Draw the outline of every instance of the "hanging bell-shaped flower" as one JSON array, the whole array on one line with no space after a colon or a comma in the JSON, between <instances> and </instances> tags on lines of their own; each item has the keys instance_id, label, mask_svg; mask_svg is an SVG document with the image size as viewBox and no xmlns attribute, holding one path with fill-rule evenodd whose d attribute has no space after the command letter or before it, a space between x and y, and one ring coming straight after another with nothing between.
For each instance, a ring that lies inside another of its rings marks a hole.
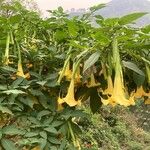
<instances>
[{"instance_id":1,"label":"hanging bell-shaped flower","mask_svg":"<svg viewBox=\"0 0 150 150\"><path fill-rule=\"evenodd\" d=\"M135 105L134 99L134 95L132 95L128 100L125 93L125 88L123 82L122 65L121 67L120 61L120 57L119 52L117 39L115 38L114 37L113 44L113 58L115 70L115 77L114 82L113 91L111 96L108 95L108 99L106 100L102 99L102 103L105 105L112 104L110 105L115 106L117 104L122 105L126 107L131 105Z\"/></svg>"},{"instance_id":2,"label":"hanging bell-shaped flower","mask_svg":"<svg viewBox=\"0 0 150 150\"><path fill-rule=\"evenodd\" d=\"M78 101L75 100L74 95L74 79L71 79L71 80L68 90L67 94L65 98L63 98L64 102L65 102L71 107L75 106L80 104L80 100Z\"/></svg>"}]
</instances>

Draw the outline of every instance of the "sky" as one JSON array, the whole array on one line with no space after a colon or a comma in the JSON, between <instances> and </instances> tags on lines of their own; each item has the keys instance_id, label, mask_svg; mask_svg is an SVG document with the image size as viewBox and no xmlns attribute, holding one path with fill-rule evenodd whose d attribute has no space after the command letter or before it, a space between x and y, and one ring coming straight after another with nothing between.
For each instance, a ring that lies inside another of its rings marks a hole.
<instances>
[{"instance_id":1,"label":"sky","mask_svg":"<svg viewBox=\"0 0 150 150\"><path fill-rule=\"evenodd\" d=\"M60 6L61 6L65 9L63 10L70 10L72 8L78 9L81 8L88 8L97 4L104 3L106 3L112 0L35 0L37 3L39 8L44 11L47 10L58 8Z\"/></svg>"}]
</instances>

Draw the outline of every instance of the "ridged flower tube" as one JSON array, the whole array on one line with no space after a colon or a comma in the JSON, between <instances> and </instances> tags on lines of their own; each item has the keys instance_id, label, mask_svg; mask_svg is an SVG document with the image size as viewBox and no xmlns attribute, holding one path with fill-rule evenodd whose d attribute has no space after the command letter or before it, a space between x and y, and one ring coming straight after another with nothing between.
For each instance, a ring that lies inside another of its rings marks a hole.
<instances>
[{"instance_id":1,"label":"ridged flower tube","mask_svg":"<svg viewBox=\"0 0 150 150\"><path fill-rule=\"evenodd\" d=\"M112 46L113 48L113 58L115 70L115 74L114 85L113 89L112 94L110 97L108 94L108 99L106 100L102 99L102 103L105 105L108 105L109 104L113 106L118 105L116 104L122 105L126 107L132 105L136 104L135 103L134 100L134 96L131 96L128 100L126 97L124 84L123 86L123 79L122 68L120 62L120 57L118 47L118 43L116 37L115 39L114 37Z\"/></svg>"}]
</instances>

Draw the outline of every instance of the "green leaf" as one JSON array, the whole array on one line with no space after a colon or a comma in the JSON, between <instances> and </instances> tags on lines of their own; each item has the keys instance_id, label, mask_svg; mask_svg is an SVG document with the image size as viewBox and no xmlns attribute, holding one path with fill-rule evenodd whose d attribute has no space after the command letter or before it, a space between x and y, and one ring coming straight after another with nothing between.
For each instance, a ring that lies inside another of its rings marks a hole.
<instances>
[{"instance_id":1,"label":"green leaf","mask_svg":"<svg viewBox=\"0 0 150 150\"><path fill-rule=\"evenodd\" d=\"M0 111L3 113L7 113L13 115L12 111L6 107L0 105Z\"/></svg>"},{"instance_id":2,"label":"green leaf","mask_svg":"<svg viewBox=\"0 0 150 150\"><path fill-rule=\"evenodd\" d=\"M7 85L0 85L0 90L7 90Z\"/></svg>"},{"instance_id":3,"label":"green leaf","mask_svg":"<svg viewBox=\"0 0 150 150\"><path fill-rule=\"evenodd\" d=\"M40 120L41 120L42 117L50 114L50 111L46 110L42 110L44 111L39 112L37 116L37 119Z\"/></svg>"},{"instance_id":4,"label":"green leaf","mask_svg":"<svg viewBox=\"0 0 150 150\"><path fill-rule=\"evenodd\" d=\"M2 93L4 93L8 95L12 94L16 94L16 95L20 94L24 94L26 93L20 90L15 89L13 90L9 90L1 92Z\"/></svg>"},{"instance_id":5,"label":"green leaf","mask_svg":"<svg viewBox=\"0 0 150 150\"><path fill-rule=\"evenodd\" d=\"M100 53L98 52L93 53L86 61L85 60L83 71L84 72L93 65L94 65L95 62L98 61L99 57L100 57Z\"/></svg>"},{"instance_id":6,"label":"green leaf","mask_svg":"<svg viewBox=\"0 0 150 150\"><path fill-rule=\"evenodd\" d=\"M142 76L136 73L133 73L133 79L137 86L140 87L142 84L143 86L143 84L145 80L145 76Z\"/></svg>"},{"instance_id":7,"label":"green leaf","mask_svg":"<svg viewBox=\"0 0 150 150\"><path fill-rule=\"evenodd\" d=\"M19 78L13 82L11 86L14 88L16 88L23 82L24 78L21 77Z\"/></svg>"},{"instance_id":8,"label":"green leaf","mask_svg":"<svg viewBox=\"0 0 150 150\"><path fill-rule=\"evenodd\" d=\"M57 130L52 126L50 126L46 128L43 129L46 131L54 134L58 134Z\"/></svg>"},{"instance_id":9,"label":"green leaf","mask_svg":"<svg viewBox=\"0 0 150 150\"><path fill-rule=\"evenodd\" d=\"M38 133L34 131L35 132L28 132L23 136L29 138L38 136L40 134Z\"/></svg>"},{"instance_id":10,"label":"green leaf","mask_svg":"<svg viewBox=\"0 0 150 150\"><path fill-rule=\"evenodd\" d=\"M97 5L96 5L92 7L90 7L90 11L94 12L105 7L107 5L103 4L99 4Z\"/></svg>"},{"instance_id":11,"label":"green leaf","mask_svg":"<svg viewBox=\"0 0 150 150\"><path fill-rule=\"evenodd\" d=\"M142 70L140 70L137 66L137 65L132 62L126 61L122 61L123 65L127 68L132 70L133 71L142 76L146 76L145 75Z\"/></svg>"},{"instance_id":12,"label":"green leaf","mask_svg":"<svg viewBox=\"0 0 150 150\"><path fill-rule=\"evenodd\" d=\"M49 137L48 139L50 143L51 142L53 144L61 144L61 143L57 138L53 137Z\"/></svg>"},{"instance_id":13,"label":"green leaf","mask_svg":"<svg viewBox=\"0 0 150 150\"><path fill-rule=\"evenodd\" d=\"M40 132L40 136L45 139L47 139L47 133L45 131L41 131L43 132Z\"/></svg>"},{"instance_id":14,"label":"green leaf","mask_svg":"<svg viewBox=\"0 0 150 150\"><path fill-rule=\"evenodd\" d=\"M30 107L30 108L34 108L33 107L36 102L30 97L28 97L22 98L24 97L19 97L19 101L24 104Z\"/></svg>"},{"instance_id":15,"label":"green leaf","mask_svg":"<svg viewBox=\"0 0 150 150\"><path fill-rule=\"evenodd\" d=\"M6 139L2 139L1 142L1 144L5 150L18 150L16 146L15 147L15 143L10 140Z\"/></svg>"},{"instance_id":16,"label":"green leaf","mask_svg":"<svg viewBox=\"0 0 150 150\"><path fill-rule=\"evenodd\" d=\"M146 12L140 12L138 13L134 13L124 16L120 18L119 23L121 25L129 24L134 23L132 22L142 17L148 13Z\"/></svg>"},{"instance_id":17,"label":"green leaf","mask_svg":"<svg viewBox=\"0 0 150 150\"><path fill-rule=\"evenodd\" d=\"M23 135L26 133L24 131L19 129L13 125L9 125L7 126L2 128L2 133L6 135Z\"/></svg>"}]
</instances>

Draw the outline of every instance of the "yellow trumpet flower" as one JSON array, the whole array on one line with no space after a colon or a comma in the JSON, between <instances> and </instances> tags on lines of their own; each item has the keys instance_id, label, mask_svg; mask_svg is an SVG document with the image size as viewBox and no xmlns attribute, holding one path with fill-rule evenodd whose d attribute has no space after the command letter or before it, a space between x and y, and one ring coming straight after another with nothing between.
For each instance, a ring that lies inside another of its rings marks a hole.
<instances>
[{"instance_id":1,"label":"yellow trumpet flower","mask_svg":"<svg viewBox=\"0 0 150 150\"><path fill-rule=\"evenodd\" d=\"M148 93L145 92L142 85L141 87L140 85L140 88L139 86L134 94L135 99L136 98L140 98L144 96L150 97L150 92Z\"/></svg>"},{"instance_id":2,"label":"yellow trumpet flower","mask_svg":"<svg viewBox=\"0 0 150 150\"><path fill-rule=\"evenodd\" d=\"M68 92L65 98L62 99L71 107L75 106L80 104L80 100L78 101L75 100L74 95L74 79L72 79L69 86L68 91Z\"/></svg>"},{"instance_id":3,"label":"yellow trumpet flower","mask_svg":"<svg viewBox=\"0 0 150 150\"><path fill-rule=\"evenodd\" d=\"M22 65L21 63L18 63L18 70L16 74L18 76L25 78L30 78L30 74L28 73L24 74L23 70Z\"/></svg>"},{"instance_id":4,"label":"yellow trumpet flower","mask_svg":"<svg viewBox=\"0 0 150 150\"><path fill-rule=\"evenodd\" d=\"M112 94L107 100L102 99L102 103L105 105L111 104L112 106L116 106L114 105L118 104L122 105L126 107L131 105L135 105L134 98L133 94L128 100L125 95L126 95L124 89L124 87L122 81L121 76L117 76L119 77L115 77L114 86Z\"/></svg>"},{"instance_id":5,"label":"yellow trumpet flower","mask_svg":"<svg viewBox=\"0 0 150 150\"><path fill-rule=\"evenodd\" d=\"M106 94L111 95L112 95L113 91L113 84L111 76L109 75L107 78L107 87L108 85L107 90L106 88L103 92L104 95L108 95Z\"/></svg>"},{"instance_id":6,"label":"yellow trumpet flower","mask_svg":"<svg viewBox=\"0 0 150 150\"><path fill-rule=\"evenodd\" d=\"M110 97L109 95L107 100L102 99L102 103L105 105L112 104L110 105L115 106L117 104L118 104L122 105L126 107L131 105L135 105L134 99L134 95L133 95L128 99L126 98L125 89L123 84L123 80L122 67L120 63L120 57L119 53L118 44L117 38L114 38L113 41L112 45L113 49L112 48L113 52L113 58L115 69L115 74L114 85L113 89L112 94Z\"/></svg>"},{"instance_id":7,"label":"yellow trumpet flower","mask_svg":"<svg viewBox=\"0 0 150 150\"><path fill-rule=\"evenodd\" d=\"M90 81L87 85L88 88L93 87L99 86L100 84L101 83L96 83L95 78L93 72L90 77Z\"/></svg>"}]
</instances>

